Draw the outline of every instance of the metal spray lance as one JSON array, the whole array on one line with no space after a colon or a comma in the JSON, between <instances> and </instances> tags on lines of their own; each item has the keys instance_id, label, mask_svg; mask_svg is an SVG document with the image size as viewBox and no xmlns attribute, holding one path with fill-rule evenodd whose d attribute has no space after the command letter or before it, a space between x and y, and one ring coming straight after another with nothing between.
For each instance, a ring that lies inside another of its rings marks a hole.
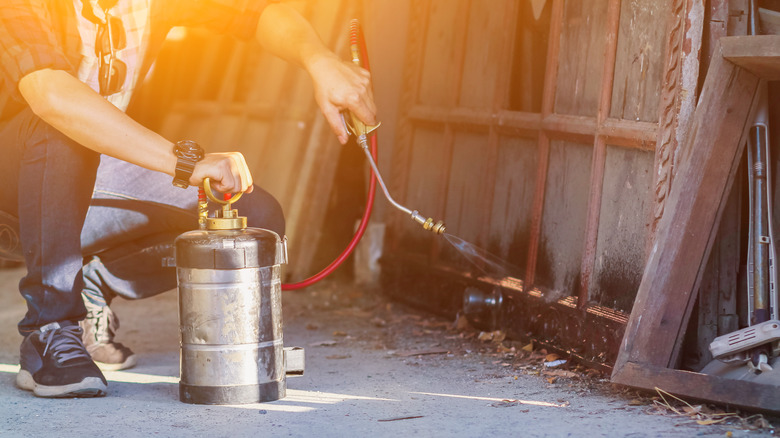
<instances>
[{"instance_id":1,"label":"metal spray lance","mask_svg":"<svg viewBox=\"0 0 780 438\"><path fill-rule=\"evenodd\" d=\"M386 197L391 204L398 209L407 214L415 221L422 225L425 230L431 231L435 234L439 235L444 233L446 228L442 220L434 222L433 218L427 218L422 215L416 210L412 210L400 204L394 200L390 194L368 147L368 135L375 131L382 123L371 126L365 124L351 112L346 111L342 113L342 119L348 131L356 136L358 145L362 148L375 175ZM362 67L362 65L357 37L360 33L358 30L359 24L357 20L352 20L350 27L350 48L353 63Z\"/></svg>"}]
</instances>

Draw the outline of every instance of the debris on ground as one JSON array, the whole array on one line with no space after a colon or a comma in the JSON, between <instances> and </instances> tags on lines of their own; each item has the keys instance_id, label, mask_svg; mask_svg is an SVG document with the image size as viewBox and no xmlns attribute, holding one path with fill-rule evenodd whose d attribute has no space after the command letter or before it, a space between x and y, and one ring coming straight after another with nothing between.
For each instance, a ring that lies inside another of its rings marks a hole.
<instances>
[{"instance_id":1,"label":"debris on ground","mask_svg":"<svg viewBox=\"0 0 780 438\"><path fill-rule=\"evenodd\" d=\"M775 427L761 414L743 414L736 410L728 411L723 408L709 404L692 404L656 386L657 397L653 397L651 406L646 413L653 414L674 415L690 419L700 425L711 425L720 424L729 425L741 430L760 430L774 433Z\"/></svg>"},{"instance_id":2,"label":"debris on ground","mask_svg":"<svg viewBox=\"0 0 780 438\"><path fill-rule=\"evenodd\" d=\"M390 302L376 290L346 291L342 288L319 287L309 302L309 310L321 308L343 315L357 316L370 322L371 326L381 328L388 336L380 339L368 339L360 333L350 331L349 327L329 327L305 326L310 330L320 330L339 340L339 344L354 342L371 342L372 348L385 350L388 357L400 358L415 366L423 364L434 367L438 361L467 356L482 357L485 362L495 365L495 375L475 376L475 381L486 381L492 379L506 379L517 380L519 375L539 376L551 386L563 387L577 394L595 393L614 396L630 407L643 407L648 415L678 416L702 426L720 425L740 430L774 432L773 422L780 425L780 421L771 420L759 414L749 415L709 405L696 405L688 403L661 389L654 394L610 384L607 368L595 369L579 364L576 358L561 351L548 351L549 347L533 339L513 340L502 330L483 331L476 328L463 314L458 314L453 321L446 321L439 316L420 311L397 302ZM518 400L495 400L490 407L509 407L521 404ZM436 345L419 345L424 337L430 339L431 335L440 342ZM327 340L311 346L331 346L336 344L336 340ZM419 418L412 416L386 419L376 421L392 421ZM558 406L568 406L568 400L559 400ZM333 309L333 303L338 303L341 309ZM342 359L334 354L327 359Z\"/></svg>"}]
</instances>

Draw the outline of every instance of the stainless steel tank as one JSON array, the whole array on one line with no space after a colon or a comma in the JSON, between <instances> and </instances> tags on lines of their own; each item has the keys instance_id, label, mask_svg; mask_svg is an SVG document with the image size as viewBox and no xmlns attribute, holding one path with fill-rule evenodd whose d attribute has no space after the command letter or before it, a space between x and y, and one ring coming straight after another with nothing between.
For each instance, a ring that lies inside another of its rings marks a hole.
<instances>
[{"instance_id":1,"label":"stainless steel tank","mask_svg":"<svg viewBox=\"0 0 780 438\"><path fill-rule=\"evenodd\" d=\"M286 250L279 236L271 231L254 228L201 230L184 233L177 238L175 244L179 297L179 316L181 340L180 363L180 400L187 403L206 404L242 404L277 400L285 396L286 388L282 325L280 265L286 262Z\"/></svg>"}]
</instances>

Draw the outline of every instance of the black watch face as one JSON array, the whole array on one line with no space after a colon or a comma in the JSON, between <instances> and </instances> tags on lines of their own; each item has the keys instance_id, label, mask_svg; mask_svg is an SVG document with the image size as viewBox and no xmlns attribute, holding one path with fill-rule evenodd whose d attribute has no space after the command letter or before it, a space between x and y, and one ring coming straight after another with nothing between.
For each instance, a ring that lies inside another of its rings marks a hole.
<instances>
[{"instance_id":1,"label":"black watch face","mask_svg":"<svg viewBox=\"0 0 780 438\"><path fill-rule=\"evenodd\" d=\"M197 143L193 141L186 140L177 142L174 146L174 152L177 157L181 159L190 161L194 163L200 161L204 156L204 152L201 146Z\"/></svg>"}]
</instances>

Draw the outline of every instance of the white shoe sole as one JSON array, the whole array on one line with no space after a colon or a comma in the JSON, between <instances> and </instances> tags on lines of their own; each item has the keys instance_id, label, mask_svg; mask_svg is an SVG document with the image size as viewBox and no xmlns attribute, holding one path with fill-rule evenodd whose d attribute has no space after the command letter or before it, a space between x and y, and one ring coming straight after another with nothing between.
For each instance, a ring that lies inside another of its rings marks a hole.
<instances>
[{"instance_id":1,"label":"white shoe sole","mask_svg":"<svg viewBox=\"0 0 780 438\"><path fill-rule=\"evenodd\" d=\"M94 397L105 396L107 393L107 386L99 377L88 377L80 382L67 385L57 386L48 386L37 384L30 373L25 370L20 370L16 379L16 383L19 388L33 392L37 397L52 398L77 397Z\"/></svg>"}]
</instances>

